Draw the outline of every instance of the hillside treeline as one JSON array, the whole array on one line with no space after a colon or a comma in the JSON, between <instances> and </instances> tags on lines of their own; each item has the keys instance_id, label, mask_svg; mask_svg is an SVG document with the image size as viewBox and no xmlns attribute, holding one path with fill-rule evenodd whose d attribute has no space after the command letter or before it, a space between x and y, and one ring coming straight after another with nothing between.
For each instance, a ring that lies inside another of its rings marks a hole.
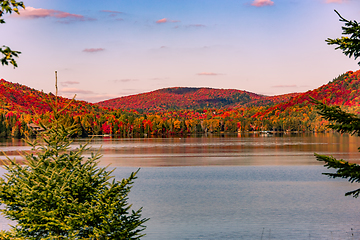
<instances>
[{"instance_id":1,"label":"hillside treeline","mask_svg":"<svg viewBox=\"0 0 360 240\"><path fill-rule=\"evenodd\" d=\"M119 110L111 111L105 114L88 114L72 116L68 113L64 116L64 125L67 126L75 125L76 131L73 137L86 137L90 135L113 135L121 137L146 136L163 136L228 132L259 131L294 131L315 132L324 131L327 123L316 112L313 105L298 108L294 107L281 111L273 111L265 117L256 117L259 111L266 110L259 107L254 107L246 109L207 109L191 111L187 110L172 111L150 114L140 114L136 112L131 112ZM34 126L42 127L40 123L50 123L53 118L52 113L47 113L39 115L37 117L27 114L22 115L9 112L0 111L0 137L13 137L20 138L25 136L26 134L34 136L39 132Z\"/></svg>"},{"instance_id":2,"label":"hillside treeline","mask_svg":"<svg viewBox=\"0 0 360 240\"><path fill-rule=\"evenodd\" d=\"M230 108L207 108L192 110L187 109L179 110L164 110L153 112L141 113L135 110L129 110L105 108L81 101L72 102L68 99L60 98L56 100L54 95L40 92L18 84L13 84L2 80L0 86L2 108L0 108L0 137L14 137L21 138L28 134L34 136L39 132L40 123L47 124L51 122L53 117L46 102L55 102L61 107L68 105L68 110L63 112L65 126L75 125L76 130L73 137L85 137L91 135L113 135L121 137L148 136L164 136L209 133L257 131L289 131L318 132L325 131L328 122L322 119L311 102L311 97L331 105L337 105L347 111L358 114L360 110L360 70L355 72L351 71L341 75L328 83L314 90L293 95L289 100L272 104L246 106L238 106Z\"/></svg>"}]
</instances>

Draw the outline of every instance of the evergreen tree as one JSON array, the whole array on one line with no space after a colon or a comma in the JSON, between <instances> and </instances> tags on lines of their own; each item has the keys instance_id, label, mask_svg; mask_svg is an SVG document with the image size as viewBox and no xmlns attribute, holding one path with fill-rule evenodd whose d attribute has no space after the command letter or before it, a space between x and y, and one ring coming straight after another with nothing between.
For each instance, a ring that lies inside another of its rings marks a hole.
<instances>
[{"instance_id":1,"label":"evergreen tree","mask_svg":"<svg viewBox=\"0 0 360 240\"><path fill-rule=\"evenodd\" d=\"M353 134L360 135L360 119L357 115L350 113L341 110L339 106L328 106L318 101L316 101L320 116L321 114L324 119L334 122L327 126L341 133L348 133ZM348 179L351 183L356 182L360 183L360 165L348 162L341 159L339 160L331 156L327 156L323 155L315 154L317 161L325 161L325 167L335 169L337 170L336 173L322 173L332 178L344 178ZM360 193L360 188L353 191L348 192L345 194L346 196L351 195L358 197Z\"/></svg>"},{"instance_id":2,"label":"evergreen tree","mask_svg":"<svg viewBox=\"0 0 360 240\"><path fill-rule=\"evenodd\" d=\"M360 136L360 117L357 115L343 111L339 106L327 106L326 104L313 100L317 104L316 106L319 111L319 113L324 119L334 122L327 126L341 133L348 133ZM350 35L350 37L344 37L336 39L327 39L326 41L330 45L338 45L337 49L341 49L345 55L352 57L353 55L356 60L360 55L360 25L355 21L349 21L344 18L336 11L335 11L340 18L340 21L345 22L345 26L342 27L344 35ZM315 154L317 161L325 161L325 166L329 169L336 169L336 173L323 173L332 178L343 178L348 179L351 183L356 182L360 183L360 165L348 162L341 159L339 160L331 156ZM360 193L360 188L346 193L345 196L351 195L354 197L358 197Z\"/></svg>"},{"instance_id":3,"label":"evergreen tree","mask_svg":"<svg viewBox=\"0 0 360 240\"><path fill-rule=\"evenodd\" d=\"M330 45L336 45L338 46L334 49L341 49L345 55L350 57L351 58L353 56L355 60L360 56L360 24L356 21L350 21L344 18L335 10L335 11L338 15L340 19L340 21L345 23L345 26L342 27L343 33L341 34L346 35L340 38L335 39L331 39L329 38L325 41ZM360 62L357 63L360 65Z\"/></svg>"},{"instance_id":4,"label":"evergreen tree","mask_svg":"<svg viewBox=\"0 0 360 240\"><path fill-rule=\"evenodd\" d=\"M27 165L21 165L10 159L3 167L8 171L0 180L0 203L4 206L0 211L9 219L13 220L17 223L8 231L1 231L0 239L118 239L139 239L143 236L142 232L145 228L144 223L149 219L141 218L141 207L138 211L130 210L131 206L128 202L128 196L137 172L131 174L128 178L117 181L111 175L113 171L98 167L99 154L92 154L86 161L82 155L88 149L86 145L72 151L70 147L71 142L70 137L77 129L73 127L67 128L62 125L63 121L61 111L57 111L55 102L54 113L54 121L48 126L41 125L46 129L40 140L27 141L32 147L33 151L24 155Z\"/></svg>"}]
</instances>

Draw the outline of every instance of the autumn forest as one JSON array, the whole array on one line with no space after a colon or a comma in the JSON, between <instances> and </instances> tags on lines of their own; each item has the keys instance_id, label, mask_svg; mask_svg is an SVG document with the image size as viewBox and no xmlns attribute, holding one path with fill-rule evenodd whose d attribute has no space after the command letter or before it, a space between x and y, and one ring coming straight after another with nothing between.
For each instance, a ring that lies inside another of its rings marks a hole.
<instances>
[{"instance_id":1,"label":"autumn forest","mask_svg":"<svg viewBox=\"0 0 360 240\"><path fill-rule=\"evenodd\" d=\"M239 90L229 89L191 88L182 87L162 89L151 92L113 99L93 104L87 102L58 97L51 93L46 93L15 83L0 79L0 137L12 137L21 138L28 134L34 136L41 128L41 124L52 120L53 116L48 102L57 103L59 108L69 105L64 113L66 121L65 126L76 125L76 131L73 137L85 137L91 135L112 135L122 137L164 136L228 132L267 131L285 131L318 132L325 131L327 123L318 113L310 98L321 101L330 105L336 105L347 111L358 114L360 110L360 70L354 72L350 71L338 76L327 84L311 91L275 96L266 96Z\"/></svg>"}]
</instances>

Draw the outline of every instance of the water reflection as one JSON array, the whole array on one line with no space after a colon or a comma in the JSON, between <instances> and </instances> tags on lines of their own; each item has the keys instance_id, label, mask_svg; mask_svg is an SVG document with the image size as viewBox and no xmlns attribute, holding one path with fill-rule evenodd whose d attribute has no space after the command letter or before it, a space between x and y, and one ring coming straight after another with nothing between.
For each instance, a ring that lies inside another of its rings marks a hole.
<instances>
[{"instance_id":1,"label":"water reflection","mask_svg":"<svg viewBox=\"0 0 360 240\"><path fill-rule=\"evenodd\" d=\"M145 167L172 166L220 166L267 165L305 165L322 164L315 161L314 152L321 154L332 155L337 158L340 158L354 162L359 162L360 155L357 149L360 145L360 138L347 135L324 133L326 134L297 134L266 136L268 135L249 134L191 137L181 138L95 138L91 140L89 145L92 152L99 151L103 156L100 164L103 165ZM0 141L0 149L6 154L15 159L22 159L18 151L29 151L30 149L22 140L14 139L9 139ZM71 147L76 148L85 143L90 139L75 139ZM90 156L90 152L86 152L86 156ZM2 160L5 156L1 154Z\"/></svg>"},{"instance_id":2,"label":"water reflection","mask_svg":"<svg viewBox=\"0 0 360 240\"><path fill-rule=\"evenodd\" d=\"M360 154L357 149L360 145L360 138L344 134L345 135L325 133L326 134L297 134L266 136L268 135L217 135L196 137L178 138L112 138L108 137L100 138L93 138L90 142L91 152L99 151L103 156L100 163L102 165L144 167L175 166L236 166L259 165L318 165L322 163L316 161L314 157L315 152L321 154L332 155L335 157L354 162L359 162ZM15 159L22 159L18 151L29 151L30 149L22 140L11 139L0 142L0 149L6 154ZM86 143L90 139L75 139L71 147L74 149ZM90 151L87 151L84 156L90 156ZM3 153L0 158L4 158Z\"/></svg>"},{"instance_id":3,"label":"water reflection","mask_svg":"<svg viewBox=\"0 0 360 240\"><path fill-rule=\"evenodd\" d=\"M103 156L100 160L100 165L120 166L113 173L117 180L129 176L130 172L142 167L130 195L130 201L136 209L144 207L143 216L151 218L147 225L145 240L190 239L277 239L281 240L296 239L352 239L350 234L355 234L353 239L360 239L359 218L359 200L343 196L346 191L353 190L358 187L342 179L329 179L321 174L324 170L322 163L315 161L314 152L356 162L360 159L360 155L357 149L360 145L360 138L347 135L331 134L307 134L266 136L241 134L237 135L209 136L181 138L150 138L140 139L94 138L89 145L93 151L99 151ZM17 151L27 151L31 149L21 140L10 139L5 141L0 141L0 150L11 157L21 158ZM70 147L74 149L86 143L89 139L76 139ZM8 220L0 217L0 229L8 229Z\"/></svg>"},{"instance_id":4,"label":"water reflection","mask_svg":"<svg viewBox=\"0 0 360 240\"><path fill-rule=\"evenodd\" d=\"M90 145L94 150L99 149L102 145L101 152L104 156L101 160L102 164L111 164L115 166L130 166L147 167L170 166L207 166L216 165L220 166L265 165L304 165L323 164L315 161L314 152L325 154L355 162L360 159L360 155L357 149L360 144L360 139L349 135L329 134L300 134L298 135L283 135L270 137L257 135L250 135L238 137L230 136L226 135L222 137L217 136L190 138L161 138L139 139L125 139L109 138L93 139Z\"/></svg>"}]
</instances>

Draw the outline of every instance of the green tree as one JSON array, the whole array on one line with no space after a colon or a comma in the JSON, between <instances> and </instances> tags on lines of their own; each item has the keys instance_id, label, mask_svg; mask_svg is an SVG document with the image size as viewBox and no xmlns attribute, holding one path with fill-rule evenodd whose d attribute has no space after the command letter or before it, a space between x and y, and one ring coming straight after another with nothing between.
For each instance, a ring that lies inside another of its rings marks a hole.
<instances>
[{"instance_id":1,"label":"green tree","mask_svg":"<svg viewBox=\"0 0 360 240\"><path fill-rule=\"evenodd\" d=\"M343 32L341 33L346 36L343 36L341 38L333 39L328 38L326 41L328 45L336 45L338 46L334 49L341 49L345 55L350 57L350 59L353 55L355 60L360 56L360 24L356 21L350 21L344 18L335 10L340 19L338 20L345 23L345 26L342 27ZM360 65L360 62L357 63Z\"/></svg>"},{"instance_id":2,"label":"green tree","mask_svg":"<svg viewBox=\"0 0 360 240\"><path fill-rule=\"evenodd\" d=\"M343 111L339 106L329 106L313 99L315 103L320 115L325 119L332 122L328 127L341 133L347 133L360 135L360 120L359 116L354 114ZM336 39L327 39L326 42L332 45L338 45L337 49L341 49L345 55L350 57L354 56L355 59L360 56L360 25L355 21L349 21L345 19L335 10L335 12L340 16L340 21L345 22L345 27L342 27L344 35L352 35L349 37L344 37ZM325 166L329 169L336 169L336 173L322 173L332 178L341 178L348 179L351 183L356 182L360 183L360 165L348 162L341 159L339 160L331 156L315 154L317 161L325 161ZM360 188L346 193L345 196L351 195L354 197L358 197L360 193Z\"/></svg>"},{"instance_id":3,"label":"green tree","mask_svg":"<svg viewBox=\"0 0 360 240\"><path fill-rule=\"evenodd\" d=\"M32 147L32 152L24 154L26 165L17 164L14 160L8 159L8 164L3 165L7 172L0 180L0 203L4 206L0 211L9 219L16 221L16 225L10 230L0 232L0 239L118 239L139 239L143 236L142 232L145 228L144 223L149 219L141 218L142 208L136 211L131 210L131 206L128 202L128 195L138 172L133 173L127 178L117 182L111 175L113 171L98 167L99 154L93 154L85 161L82 153L88 149L86 145L72 151L70 147L71 142L70 137L76 131L76 127L65 128L62 124L63 114L54 107L54 121L48 126L41 125L46 130L40 140L27 140Z\"/></svg>"},{"instance_id":4,"label":"green tree","mask_svg":"<svg viewBox=\"0 0 360 240\"><path fill-rule=\"evenodd\" d=\"M0 0L0 8L1 6L0 13L0 24L4 24L5 20L3 19L3 15L6 13L10 14L13 12L19 14L19 9L20 7L25 9L25 6L23 2L19 2L15 0ZM0 52L3 57L1 58L0 59L2 65L8 65L9 63L13 65L15 69L16 66L17 68L17 64L14 58L14 57L18 57L18 55L22 52L10 50L10 47L3 45L4 46L0 47Z\"/></svg>"},{"instance_id":5,"label":"green tree","mask_svg":"<svg viewBox=\"0 0 360 240\"><path fill-rule=\"evenodd\" d=\"M320 115L325 119L334 123L328 125L328 127L337 131L341 133L348 133L353 134L360 135L360 119L357 115L350 113L341 110L339 106L328 106L316 100L318 110ZM351 183L356 182L360 183L360 167L358 164L350 163L341 159L339 160L331 156L327 156L323 155L315 154L317 161L325 161L325 166L329 169L334 169L338 170L334 173L322 173L332 178L343 178L348 179ZM344 195L353 195L353 197L358 197L360 193L360 188L353 191L348 192Z\"/></svg>"}]
</instances>

